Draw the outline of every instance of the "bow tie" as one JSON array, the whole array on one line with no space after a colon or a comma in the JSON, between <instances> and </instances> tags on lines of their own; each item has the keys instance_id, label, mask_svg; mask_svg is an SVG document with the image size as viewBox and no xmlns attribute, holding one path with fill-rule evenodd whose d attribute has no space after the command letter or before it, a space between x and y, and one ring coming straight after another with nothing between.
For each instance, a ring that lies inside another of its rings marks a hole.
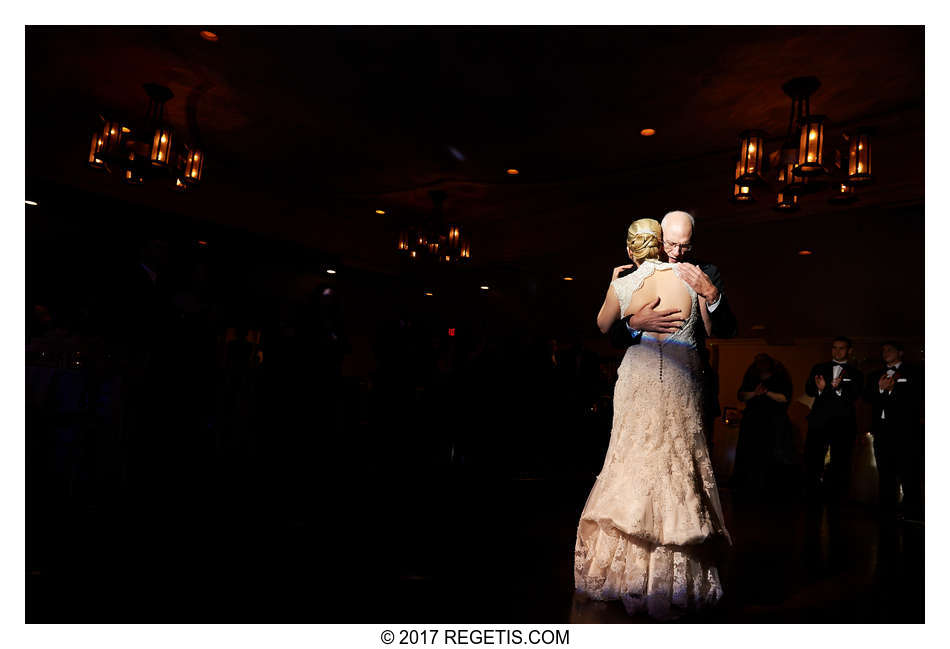
<instances>
[{"instance_id":1,"label":"bow tie","mask_svg":"<svg viewBox=\"0 0 950 649\"><path fill-rule=\"evenodd\" d=\"M887 369L890 370L895 370L895 371L899 369L898 366L894 365L895 366L887 366Z\"/></svg>"},{"instance_id":2,"label":"bow tie","mask_svg":"<svg viewBox=\"0 0 950 649\"><path fill-rule=\"evenodd\" d=\"M832 360L833 364L841 366L841 365L845 365L848 363L846 362L833 361Z\"/></svg>"}]
</instances>

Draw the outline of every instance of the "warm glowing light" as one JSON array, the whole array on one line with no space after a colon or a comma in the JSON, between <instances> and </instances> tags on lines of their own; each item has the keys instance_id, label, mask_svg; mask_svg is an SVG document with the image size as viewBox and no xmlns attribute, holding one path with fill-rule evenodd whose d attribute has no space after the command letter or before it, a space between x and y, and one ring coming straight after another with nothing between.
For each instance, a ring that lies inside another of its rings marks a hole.
<instances>
[{"instance_id":1,"label":"warm glowing light","mask_svg":"<svg viewBox=\"0 0 950 649\"><path fill-rule=\"evenodd\" d=\"M426 292L425 295L428 296L433 296L433 293L429 292Z\"/></svg>"},{"instance_id":2,"label":"warm glowing light","mask_svg":"<svg viewBox=\"0 0 950 649\"><path fill-rule=\"evenodd\" d=\"M385 210L378 209L374 212L380 215L382 215L386 214Z\"/></svg>"},{"instance_id":3,"label":"warm glowing light","mask_svg":"<svg viewBox=\"0 0 950 649\"><path fill-rule=\"evenodd\" d=\"M337 271L333 269L327 269L327 273L330 274L336 274Z\"/></svg>"},{"instance_id":4,"label":"warm glowing light","mask_svg":"<svg viewBox=\"0 0 950 649\"><path fill-rule=\"evenodd\" d=\"M750 143L748 149L749 153L754 153L755 149L755 145L754 143Z\"/></svg>"},{"instance_id":5,"label":"warm glowing light","mask_svg":"<svg viewBox=\"0 0 950 649\"><path fill-rule=\"evenodd\" d=\"M162 134L161 139L161 143L163 143L163 145L166 141L167 140L166 135Z\"/></svg>"},{"instance_id":6,"label":"warm glowing light","mask_svg":"<svg viewBox=\"0 0 950 649\"><path fill-rule=\"evenodd\" d=\"M130 128L122 125L121 130L124 133L128 133L130 132Z\"/></svg>"},{"instance_id":7,"label":"warm glowing light","mask_svg":"<svg viewBox=\"0 0 950 649\"><path fill-rule=\"evenodd\" d=\"M567 276L563 278L565 281L573 281L574 278L569 276Z\"/></svg>"},{"instance_id":8,"label":"warm glowing light","mask_svg":"<svg viewBox=\"0 0 950 649\"><path fill-rule=\"evenodd\" d=\"M740 187L740 193L743 194L748 194L749 192L749 187L745 186L741 186L743 187Z\"/></svg>"},{"instance_id":9,"label":"warm glowing light","mask_svg":"<svg viewBox=\"0 0 950 649\"><path fill-rule=\"evenodd\" d=\"M864 147L863 148L863 143L859 143L857 148L858 148L859 151L862 151Z\"/></svg>"},{"instance_id":10,"label":"warm glowing light","mask_svg":"<svg viewBox=\"0 0 950 649\"><path fill-rule=\"evenodd\" d=\"M205 30L200 31L200 36L204 39L211 42L217 42L219 39L216 33Z\"/></svg>"},{"instance_id":11,"label":"warm glowing light","mask_svg":"<svg viewBox=\"0 0 950 649\"><path fill-rule=\"evenodd\" d=\"M507 173L510 175L517 175L520 173L518 169L510 168L511 169L507 169Z\"/></svg>"},{"instance_id":12,"label":"warm glowing light","mask_svg":"<svg viewBox=\"0 0 950 649\"><path fill-rule=\"evenodd\" d=\"M812 141L816 139L817 135L816 131L812 130L809 133L809 140Z\"/></svg>"},{"instance_id":13,"label":"warm glowing light","mask_svg":"<svg viewBox=\"0 0 950 649\"><path fill-rule=\"evenodd\" d=\"M33 206L37 206L38 204L37 202L28 200L25 200L25 204L28 205Z\"/></svg>"},{"instance_id":14,"label":"warm glowing light","mask_svg":"<svg viewBox=\"0 0 950 649\"><path fill-rule=\"evenodd\" d=\"M445 255L445 261L450 261L451 257L447 255L446 257Z\"/></svg>"},{"instance_id":15,"label":"warm glowing light","mask_svg":"<svg viewBox=\"0 0 950 649\"><path fill-rule=\"evenodd\" d=\"M110 130L110 135L115 135L116 133L115 127Z\"/></svg>"},{"instance_id":16,"label":"warm glowing light","mask_svg":"<svg viewBox=\"0 0 950 649\"><path fill-rule=\"evenodd\" d=\"M484 285L479 287L481 288L479 289L484 290L489 290L489 286L486 286Z\"/></svg>"},{"instance_id":17,"label":"warm glowing light","mask_svg":"<svg viewBox=\"0 0 950 649\"><path fill-rule=\"evenodd\" d=\"M655 129L649 128L645 128L640 131L640 134L647 137L652 136L656 133Z\"/></svg>"},{"instance_id":18,"label":"warm glowing light","mask_svg":"<svg viewBox=\"0 0 950 649\"><path fill-rule=\"evenodd\" d=\"M450 337L454 337L456 329L454 328L449 328L448 330L448 334Z\"/></svg>"},{"instance_id":19,"label":"warm glowing light","mask_svg":"<svg viewBox=\"0 0 950 649\"><path fill-rule=\"evenodd\" d=\"M859 173L863 173L863 165L860 163L858 163L857 166L857 172Z\"/></svg>"},{"instance_id":20,"label":"warm glowing light","mask_svg":"<svg viewBox=\"0 0 950 649\"><path fill-rule=\"evenodd\" d=\"M412 251L411 252L411 257L414 258L417 256L417 252L414 250Z\"/></svg>"},{"instance_id":21,"label":"warm glowing light","mask_svg":"<svg viewBox=\"0 0 950 649\"><path fill-rule=\"evenodd\" d=\"M201 240L199 240L198 243L201 246L207 246L207 241Z\"/></svg>"},{"instance_id":22,"label":"warm glowing light","mask_svg":"<svg viewBox=\"0 0 950 649\"><path fill-rule=\"evenodd\" d=\"M812 251L808 250L799 250L797 254L801 256L808 256L813 254Z\"/></svg>"}]
</instances>

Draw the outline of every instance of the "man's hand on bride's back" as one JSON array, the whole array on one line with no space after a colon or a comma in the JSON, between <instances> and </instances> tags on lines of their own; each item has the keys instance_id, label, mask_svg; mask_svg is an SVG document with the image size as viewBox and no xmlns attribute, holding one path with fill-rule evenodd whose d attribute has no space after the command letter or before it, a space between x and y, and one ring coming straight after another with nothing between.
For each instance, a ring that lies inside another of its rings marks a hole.
<instances>
[{"instance_id":1,"label":"man's hand on bride's back","mask_svg":"<svg viewBox=\"0 0 950 649\"><path fill-rule=\"evenodd\" d=\"M631 328L641 331L646 331L656 333L674 333L683 325L684 321L681 315L681 309L656 309L661 299L657 297L654 301L645 305L628 319L628 323Z\"/></svg>"}]
</instances>

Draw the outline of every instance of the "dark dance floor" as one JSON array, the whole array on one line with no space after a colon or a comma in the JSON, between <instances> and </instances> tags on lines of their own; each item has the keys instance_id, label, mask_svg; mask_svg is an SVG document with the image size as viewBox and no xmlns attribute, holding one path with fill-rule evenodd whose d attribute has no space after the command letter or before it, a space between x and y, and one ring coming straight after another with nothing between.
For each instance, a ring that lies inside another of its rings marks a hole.
<instances>
[{"instance_id":1,"label":"dark dance floor","mask_svg":"<svg viewBox=\"0 0 950 649\"><path fill-rule=\"evenodd\" d=\"M576 522L594 475L569 480L532 477L492 477L447 469L412 479L393 471L370 478L357 468L316 486L310 496L277 506L271 497L223 489L217 502L213 498L169 500L160 508L133 501L32 515L28 522L27 622L377 623L628 623L648 620L627 617L620 602L584 602L573 595L572 563ZM721 572L726 593L721 608L697 621L714 622L924 622L924 531L922 523L879 524L874 510L855 505L829 511L826 506L810 509L798 502L759 504L722 489L722 501L735 546Z\"/></svg>"}]
</instances>

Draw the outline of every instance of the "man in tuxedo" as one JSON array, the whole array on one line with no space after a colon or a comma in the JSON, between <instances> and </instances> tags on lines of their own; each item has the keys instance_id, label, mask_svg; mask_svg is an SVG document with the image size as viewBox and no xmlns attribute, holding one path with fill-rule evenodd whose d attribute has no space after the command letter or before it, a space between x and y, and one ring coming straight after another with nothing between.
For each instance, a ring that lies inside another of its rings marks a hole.
<instances>
[{"instance_id":1,"label":"man in tuxedo","mask_svg":"<svg viewBox=\"0 0 950 649\"><path fill-rule=\"evenodd\" d=\"M863 391L863 377L857 367L847 361L852 346L850 339L842 336L832 340L831 360L817 364L812 368L805 385L805 393L815 399L808 419L808 430L805 447L804 467L806 475L806 490L810 497L816 496L821 485L825 457L830 445L831 452L830 483L831 491L840 497L846 495L849 482L852 453L856 435L856 422L855 403Z\"/></svg>"},{"instance_id":2,"label":"man in tuxedo","mask_svg":"<svg viewBox=\"0 0 950 649\"><path fill-rule=\"evenodd\" d=\"M664 249L670 262L680 264L681 276L697 293L706 299L711 318L713 338L730 338L737 334L737 323L724 293L720 272L716 266L708 262L695 260L693 237L695 221L691 213L680 211L673 211L665 215L661 222ZM647 304L636 313L623 317L612 325L608 333L612 344L619 349L625 349L633 344L639 344L643 332L664 333L674 333L683 323L684 315L677 309L656 309L659 303L658 299L651 304ZM710 365L704 327L697 327L697 345L703 369L704 430L709 451L712 456L712 436L715 417L720 415L718 376Z\"/></svg>"},{"instance_id":3,"label":"man in tuxedo","mask_svg":"<svg viewBox=\"0 0 950 649\"><path fill-rule=\"evenodd\" d=\"M921 520L923 513L921 464L922 454L922 432L920 424L922 389L922 375L917 369L903 362L903 346L897 341L887 341L880 346L884 367L870 374L865 387L865 397L872 407L871 429L874 439L874 451L879 474L880 504L883 515L890 517L896 515L899 484L904 489L904 512L909 518Z\"/></svg>"}]
</instances>

